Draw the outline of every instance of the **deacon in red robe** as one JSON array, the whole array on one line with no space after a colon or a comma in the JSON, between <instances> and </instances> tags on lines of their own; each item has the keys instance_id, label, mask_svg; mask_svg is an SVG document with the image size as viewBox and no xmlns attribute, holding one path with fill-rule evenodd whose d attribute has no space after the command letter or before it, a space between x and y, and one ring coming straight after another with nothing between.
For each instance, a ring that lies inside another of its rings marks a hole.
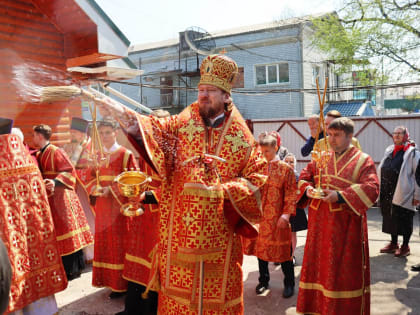
<instances>
[{"instance_id":1,"label":"deacon in red robe","mask_svg":"<svg viewBox=\"0 0 420 315\"><path fill-rule=\"evenodd\" d=\"M298 206L303 207L309 204L308 230L298 295L297 308L297 313L320 314L338 314L345 315L370 314L370 273L367 222L366 212L377 199L379 191L379 185L374 163L368 155L351 145L354 127L354 123L349 118L336 118L328 127L328 140L332 149L330 153L330 159L321 174L321 186L327 195L321 199L312 199L313 187L318 183L320 171L318 162L312 160L301 173L299 180Z\"/></svg>"},{"instance_id":2,"label":"deacon in red robe","mask_svg":"<svg viewBox=\"0 0 420 315\"><path fill-rule=\"evenodd\" d=\"M63 290L67 287L67 281L57 245L56 234L45 187L42 176L33 159L17 135L0 135L0 238L4 242L12 268L11 288L6 313L22 310L38 301L51 301L48 310L44 309L44 314L53 314L58 310L55 303L54 294ZM1 282L7 281L4 277Z\"/></svg>"},{"instance_id":3,"label":"deacon in red robe","mask_svg":"<svg viewBox=\"0 0 420 315\"><path fill-rule=\"evenodd\" d=\"M49 201L56 231L59 250L67 276L69 280L79 277L84 267L83 248L93 243L93 238L91 233L81 204L75 191L76 175L74 168L65 153L60 149L49 142L52 132L50 126L41 124L34 127L33 140L35 145L40 148L36 155L49 195Z\"/></svg>"},{"instance_id":4,"label":"deacon in red robe","mask_svg":"<svg viewBox=\"0 0 420 315\"><path fill-rule=\"evenodd\" d=\"M110 296L112 299L118 297L127 290L127 280L123 279L124 260L128 238L133 236L128 234L129 228L130 218L123 215L120 210L121 206L128 201L126 197L124 197L119 193L117 185L113 180L124 171L137 168L134 156L131 151L120 145L116 141L117 124L113 121L106 120L99 122L98 129L104 153L104 160L98 160L99 165L98 174L99 177L100 195L96 197L94 208L95 214L95 234L92 285L99 287L108 287L113 291ZM87 185L87 189L91 194L95 192L97 188L97 181L94 170L91 172L93 177Z\"/></svg>"}]
</instances>

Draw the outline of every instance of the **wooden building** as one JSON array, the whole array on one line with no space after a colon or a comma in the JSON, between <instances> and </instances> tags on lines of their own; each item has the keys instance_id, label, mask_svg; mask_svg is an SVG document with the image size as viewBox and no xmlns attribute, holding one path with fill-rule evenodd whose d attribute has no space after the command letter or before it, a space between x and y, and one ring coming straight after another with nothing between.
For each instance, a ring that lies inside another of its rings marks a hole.
<instances>
[{"instance_id":1,"label":"wooden building","mask_svg":"<svg viewBox=\"0 0 420 315\"><path fill-rule=\"evenodd\" d=\"M31 145L32 125L46 123L52 127L54 133L52 141L59 145L69 140L69 124L73 116L81 116L80 100L44 104L38 103L42 86L71 85L83 86L98 78L107 78L107 67L113 62L123 63L125 68L135 67L127 58L127 50L130 44L128 40L99 7L94 0L0 0L0 117L4 117L14 119L14 126L22 129L26 141ZM100 68L100 70L90 74L82 69ZM67 72L68 68L81 67L77 72Z\"/></svg>"}]
</instances>

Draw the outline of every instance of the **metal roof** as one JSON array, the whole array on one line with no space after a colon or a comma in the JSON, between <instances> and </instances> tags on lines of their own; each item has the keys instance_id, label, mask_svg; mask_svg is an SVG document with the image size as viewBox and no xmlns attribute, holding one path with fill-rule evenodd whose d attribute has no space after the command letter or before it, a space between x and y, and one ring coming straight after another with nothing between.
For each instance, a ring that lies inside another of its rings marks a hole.
<instances>
[{"instance_id":1,"label":"metal roof","mask_svg":"<svg viewBox=\"0 0 420 315\"><path fill-rule=\"evenodd\" d=\"M311 19L330 14L335 14L335 12L330 12L326 13L322 13L297 17L276 21L244 26L211 32L211 37L216 38L230 36L261 31L278 28L287 27L303 23L310 22ZM130 46L129 53L134 53L134 52L160 48L173 46L179 44L179 38L175 38L166 40L155 42L141 44L137 44Z\"/></svg>"},{"instance_id":2,"label":"metal roof","mask_svg":"<svg viewBox=\"0 0 420 315\"><path fill-rule=\"evenodd\" d=\"M340 112L343 117L358 116L375 116L375 113L370 102L362 101L348 101L329 103L324 110L324 116L328 112L332 110L336 110Z\"/></svg>"}]
</instances>

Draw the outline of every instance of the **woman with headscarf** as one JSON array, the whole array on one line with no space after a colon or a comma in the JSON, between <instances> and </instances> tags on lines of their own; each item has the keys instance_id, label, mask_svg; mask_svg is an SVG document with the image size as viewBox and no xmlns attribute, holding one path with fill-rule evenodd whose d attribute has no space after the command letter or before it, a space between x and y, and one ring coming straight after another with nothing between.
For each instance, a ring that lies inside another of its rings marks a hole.
<instances>
[{"instance_id":1,"label":"woman with headscarf","mask_svg":"<svg viewBox=\"0 0 420 315\"><path fill-rule=\"evenodd\" d=\"M307 217L304 209L300 208L296 208L296 215L290 217L290 221L292 233L292 247L293 261L294 265L296 264L295 253L296 246L297 242L297 236L296 232L308 229L308 224ZM296 179L298 182L299 174L296 169L296 159L295 154L289 153L284 157L284 162L293 168Z\"/></svg>"},{"instance_id":2,"label":"woman with headscarf","mask_svg":"<svg viewBox=\"0 0 420 315\"><path fill-rule=\"evenodd\" d=\"M395 128L392 135L394 144L390 146L385 150L385 154L378 168L378 177L380 180L380 192L379 201L383 219L382 231L387 234L391 234L391 242L379 251L382 253L392 253L397 257L404 257L410 254L409 242L413 229L413 217L415 213L415 207L419 204L420 196L420 188L415 179L415 174L420 156L419 152L416 148L414 142L410 140L409 133L406 127L400 126ZM400 248L398 244L398 235L403 235L403 242Z\"/></svg>"}]
</instances>

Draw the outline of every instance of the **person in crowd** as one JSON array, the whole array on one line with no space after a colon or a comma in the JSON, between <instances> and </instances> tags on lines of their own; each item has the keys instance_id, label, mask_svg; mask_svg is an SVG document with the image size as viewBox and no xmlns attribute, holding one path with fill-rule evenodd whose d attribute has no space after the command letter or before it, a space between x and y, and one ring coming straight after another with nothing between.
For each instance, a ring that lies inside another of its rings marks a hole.
<instances>
[{"instance_id":1,"label":"person in crowd","mask_svg":"<svg viewBox=\"0 0 420 315\"><path fill-rule=\"evenodd\" d=\"M58 311L54 294L65 289L67 285L67 281L62 263L59 255L55 231L44 183L38 167L16 131L11 135L12 120L0 119L0 141L2 165L2 175L0 180L2 189L2 197L0 201L0 252L0 314L4 313L16 315L24 314L30 315L39 314L52 315Z\"/></svg>"},{"instance_id":2,"label":"person in crowd","mask_svg":"<svg viewBox=\"0 0 420 315\"><path fill-rule=\"evenodd\" d=\"M50 143L52 132L50 126L43 124L33 126L33 143L39 150L36 154L38 164L44 179L45 185L48 191L49 201L56 231L59 250L61 256L68 280L70 280L80 277L82 271L85 267L83 253L83 248L93 243L93 237L90 231L84 211L75 191L76 177L76 173L74 168L67 156L61 149Z\"/></svg>"},{"instance_id":3,"label":"person in crowd","mask_svg":"<svg viewBox=\"0 0 420 315\"><path fill-rule=\"evenodd\" d=\"M415 175L416 182L419 187L420 185L420 163L418 163L418 164ZM411 265L411 270L414 271L420 271L420 263L412 266ZM417 206L417 210L420 211L420 206ZM420 222L420 214L419 216L419 224ZM420 231L419 232L420 234Z\"/></svg>"},{"instance_id":4,"label":"person in crowd","mask_svg":"<svg viewBox=\"0 0 420 315\"><path fill-rule=\"evenodd\" d=\"M380 250L381 253L391 253L398 257L404 257L410 255L409 241L413 231L413 219L415 212L415 207L420 204L420 188L416 181L415 176L417 166L419 162L420 153L410 139L408 130L403 126L399 126L394 129L392 136L393 138L393 144L386 148L384 156L378 167L378 176L380 180L380 193L379 202L383 219L382 226L382 231L387 234L391 234L391 240L385 247ZM398 235L402 235L403 241L400 247L398 243Z\"/></svg>"},{"instance_id":5,"label":"person in crowd","mask_svg":"<svg viewBox=\"0 0 420 315\"><path fill-rule=\"evenodd\" d=\"M334 119L342 117L340 112L336 110L332 110L328 112L327 113L325 119L325 126L327 130L327 137L328 135L328 127L329 125ZM320 140L315 144L314 148L318 150L325 150L326 148L326 138L324 138ZM351 141L352 145L360 150L362 150L361 146L357 138L353 137Z\"/></svg>"},{"instance_id":6,"label":"person in crowd","mask_svg":"<svg viewBox=\"0 0 420 315\"><path fill-rule=\"evenodd\" d=\"M152 315L157 314L158 293L154 291L150 291L147 295L142 297L148 283L153 252L157 250L156 246L158 242L159 209L158 204L159 201L161 180L149 165L140 156L139 161L139 169L153 179L148 189L145 193L144 202L144 214L134 218L130 224L130 235L136 235L136 237L128 237L124 263L123 278L128 281L127 292L125 303L125 310L116 315ZM152 115L159 118L170 117L170 112L161 109L152 111ZM138 145L133 141L135 147Z\"/></svg>"},{"instance_id":7,"label":"person in crowd","mask_svg":"<svg viewBox=\"0 0 420 315\"><path fill-rule=\"evenodd\" d=\"M259 275L259 282L256 288L256 294L263 294L269 287L270 276L268 266L268 262L280 262L284 275L284 284L283 297L288 298L294 294L295 279L294 274L294 268L292 260L290 218L295 214L296 206L296 180L292 169L285 163L280 160L277 154L278 148L278 140L275 134L270 133L260 138L259 143L264 156L268 162L268 166L267 171L268 179L262 190L262 195L263 221L259 223L259 233L257 238L253 239L243 238L244 250L244 254L251 255L258 257Z\"/></svg>"},{"instance_id":8,"label":"person in crowd","mask_svg":"<svg viewBox=\"0 0 420 315\"><path fill-rule=\"evenodd\" d=\"M320 127L319 124L319 116L318 114L314 114L309 117L307 122L310 130L310 135L307 140L305 144L301 149L301 155L305 157L309 155L312 151L315 144L315 142L317 134L318 134L318 140L320 140L324 138L324 132L321 125Z\"/></svg>"},{"instance_id":9,"label":"person in crowd","mask_svg":"<svg viewBox=\"0 0 420 315\"><path fill-rule=\"evenodd\" d=\"M93 197L94 201L95 221L95 228L94 255L92 273L92 285L98 287L109 287L112 291L109 297L112 299L120 297L124 295L127 289L127 280L123 279L124 260L126 249L127 239L130 237L137 239L136 235L128 235L130 218L123 215L120 211L121 206L127 202L127 198L121 195L118 190L117 183L114 182L114 178L126 170L137 169L137 164L134 156L131 151L117 143L116 139L117 135L117 124L114 120L106 119L98 123L98 131L102 145L103 152L98 152L98 169L91 169L91 178L88 182L86 187L88 191Z\"/></svg>"},{"instance_id":10,"label":"person in crowd","mask_svg":"<svg viewBox=\"0 0 420 315\"><path fill-rule=\"evenodd\" d=\"M72 117L70 126L70 130L71 142L64 145L63 148L70 160L74 166L77 174L80 180L84 183L86 182L86 177L89 170L89 152L91 148L92 143L90 138L87 133L89 125L88 121L81 118L76 117Z\"/></svg>"},{"instance_id":11,"label":"person in crowd","mask_svg":"<svg viewBox=\"0 0 420 315\"><path fill-rule=\"evenodd\" d=\"M370 271L366 212L377 199L379 192L379 185L374 162L368 155L351 145L354 129L354 124L352 120L342 117L331 122L328 128L328 140L332 150L330 158L325 168L322 168L321 185L325 195L322 199L313 198L314 188L318 182L320 169L315 160L311 161L302 171L299 178L298 207L305 207L309 202L308 229L301 274L297 304L297 313L320 314L339 314L343 315L370 314Z\"/></svg>"},{"instance_id":12,"label":"person in crowd","mask_svg":"<svg viewBox=\"0 0 420 315\"><path fill-rule=\"evenodd\" d=\"M287 148L281 145L281 138L280 134L276 131L271 131L270 133L264 132L259 135L259 139L258 140L265 138L268 134L272 135L276 140L277 142L277 146L278 150L277 150L276 154L280 160L284 160L285 156L289 153Z\"/></svg>"},{"instance_id":13,"label":"person in crowd","mask_svg":"<svg viewBox=\"0 0 420 315\"><path fill-rule=\"evenodd\" d=\"M95 217L89 201L89 197L85 187L87 178L89 178L90 165L89 164L92 143L90 138L87 133L88 132L89 122L81 118L76 117L72 117L70 129L71 142L64 145L63 148L75 169L77 176L75 188L76 193L81 203L92 234L93 236L95 232ZM94 245L92 244L83 249L84 256L86 264L91 264L93 260L94 250Z\"/></svg>"},{"instance_id":14,"label":"person in crowd","mask_svg":"<svg viewBox=\"0 0 420 315\"><path fill-rule=\"evenodd\" d=\"M152 266L151 279L147 289L160 287L158 305L158 313L170 315L187 314L243 314L242 249L240 235L255 237L257 233L252 224L261 220L260 188L265 182L264 168L266 164L246 123L232 102L231 93L232 85L238 72L237 64L226 55L209 55L201 62L197 101L177 115L161 119L138 114L109 100L99 106L102 117L111 115L119 119L128 133L138 144L140 153L145 160L157 173L162 180L160 204L159 242Z\"/></svg>"},{"instance_id":15,"label":"person in crowd","mask_svg":"<svg viewBox=\"0 0 420 315\"><path fill-rule=\"evenodd\" d=\"M295 251L297 243L297 231L307 230L308 223L306 214L304 209L297 207L295 216L290 216L290 221L292 233L292 249L293 261L294 265L296 264ZM296 158L294 154L290 153L285 156L284 162L293 168L296 179L298 182L299 175L296 169Z\"/></svg>"}]
</instances>

